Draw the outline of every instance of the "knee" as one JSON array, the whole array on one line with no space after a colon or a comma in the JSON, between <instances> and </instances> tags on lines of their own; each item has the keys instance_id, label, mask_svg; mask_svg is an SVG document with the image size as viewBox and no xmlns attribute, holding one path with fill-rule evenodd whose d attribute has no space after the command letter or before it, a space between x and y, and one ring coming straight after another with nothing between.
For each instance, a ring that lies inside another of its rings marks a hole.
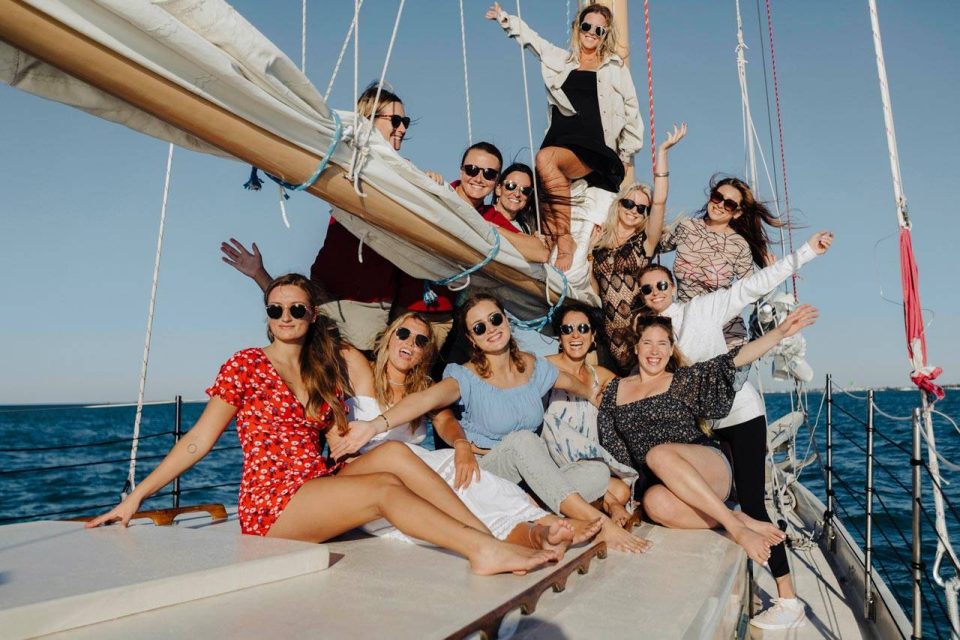
<instances>
[{"instance_id":1,"label":"knee","mask_svg":"<svg viewBox=\"0 0 960 640\"><path fill-rule=\"evenodd\" d=\"M413 452L403 443L398 441L392 440L383 443L377 446L375 450L381 451L382 455L390 457L392 459L401 460L408 457L414 456Z\"/></svg>"},{"instance_id":2,"label":"knee","mask_svg":"<svg viewBox=\"0 0 960 640\"><path fill-rule=\"evenodd\" d=\"M647 517L655 522L666 525L671 521L675 511L675 500L668 490L661 485L656 485L647 489L642 498L643 509Z\"/></svg>"},{"instance_id":3,"label":"knee","mask_svg":"<svg viewBox=\"0 0 960 640\"><path fill-rule=\"evenodd\" d=\"M556 171L557 167L556 159L556 155L552 148L548 147L540 150L536 153L535 163L537 172L541 174L549 174Z\"/></svg>"},{"instance_id":4,"label":"knee","mask_svg":"<svg viewBox=\"0 0 960 640\"><path fill-rule=\"evenodd\" d=\"M619 504L626 504L630 498L630 489L628 485L618 478L609 478L607 490Z\"/></svg>"},{"instance_id":5,"label":"knee","mask_svg":"<svg viewBox=\"0 0 960 640\"><path fill-rule=\"evenodd\" d=\"M598 496L602 496L607 491L610 484L610 472L609 467L605 463L595 460L588 460L576 463L583 469L583 472L589 481L590 485L598 488Z\"/></svg>"},{"instance_id":6,"label":"knee","mask_svg":"<svg viewBox=\"0 0 960 640\"><path fill-rule=\"evenodd\" d=\"M668 445L656 445L646 454L645 463L655 474L662 477L662 472L668 471L675 458L675 454L672 448Z\"/></svg>"},{"instance_id":7,"label":"knee","mask_svg":"<svg viewBox=\"0 0 960 640\"><path fill-rule=\"evenodd\" d=\"M513 451L528 452L536 449L545 447L541 438L532 431L524 430L512 432L503 438L500 447L505 447Z\"/></svg>"}]
</instances>

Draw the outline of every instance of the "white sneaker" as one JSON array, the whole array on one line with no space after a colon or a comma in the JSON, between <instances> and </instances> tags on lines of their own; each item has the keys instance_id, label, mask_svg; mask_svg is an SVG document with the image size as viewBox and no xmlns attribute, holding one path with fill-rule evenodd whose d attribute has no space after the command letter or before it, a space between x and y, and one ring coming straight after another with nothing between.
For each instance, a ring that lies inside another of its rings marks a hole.
<instances>
[{"instance_id":1,"label":"white sneaker","mask_svg":"<svg viewBox=\"0 0 960 640\"><path fill-rule=\"evenodd\" d=\"M802 626L806 623L805 608L803 602L796 598L789 599L775 599L773 605L750 620L750 624L760 629L773 630L788 629Z\"/></svg>"}]
</instances>

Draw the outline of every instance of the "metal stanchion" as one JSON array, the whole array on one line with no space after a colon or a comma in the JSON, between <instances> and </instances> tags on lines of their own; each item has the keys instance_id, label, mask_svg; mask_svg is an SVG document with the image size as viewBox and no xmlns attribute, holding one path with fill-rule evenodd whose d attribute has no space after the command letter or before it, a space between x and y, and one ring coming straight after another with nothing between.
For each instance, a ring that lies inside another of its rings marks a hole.
<instances>
[{"instance_id":1,"label":"metal stanchion","mask_svg":"<svg viewBox=\"0 0 960 640\"><path fill-rule=\"evenodd\" d=\"M874 480L873 475L874 453L874 390L869 390L867 394L866 439L866 475L865 486L866 508L864 583L864 618L871 620L875 620L875 604L872 589L872 569L873 555L872 551L873 525Z\"/></svg>"},{"instance_id":2,"label":"metal stanchion","mask_svg":"<svg viewBox=\"0 0 960 640\"><path fill-rule=\"evenodd\" d=\"M921 433L920 409L916 408L913 413L912 424L912 456L911 460L912 470L912 593L913 614L912 638L918 640L922 638L922 605L921 582L922 577L921 534L920 514L921 510Z\"/></svg>"},{"instance_id":3,"label":"metal stanchion","mask_svg":"<svg viewBox=\"0 0 960 640\"><path fill-rule=\"evenodd\" d=\"M178 442L182 435L182 396L178 395L175 398L175 413L174 436L174 445ZM181 494L180 477L179 475L173 480L172 501L173 508L179 508Z\"/></svg>"},{"instance_id":4,"label":"metal stanchion","mask_svg":"<svg viewBox=\"0 0 960 640\"><path fill-rule=\"evenodd\" d=\"M824 530L831 553L836 551L836 539L833 527L833 519L835 511L835 495L833 487L833 429L832 410L833 406L832 383L832 375L827 373L825 390L826 398L826 463L825 467L826 477L826 512L824 516Z\"/></svg>"}]
</instances>

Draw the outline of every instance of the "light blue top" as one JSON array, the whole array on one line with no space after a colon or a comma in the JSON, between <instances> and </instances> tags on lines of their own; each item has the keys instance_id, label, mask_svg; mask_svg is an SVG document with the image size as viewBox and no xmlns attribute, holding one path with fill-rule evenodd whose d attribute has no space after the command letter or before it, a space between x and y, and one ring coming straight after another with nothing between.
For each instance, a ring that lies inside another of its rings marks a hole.
<instances>
[{"instance_id":1,"label":"light blue top","mask_svg":"<svg viewBox=\"0 0 960 640\"><path fill-rule=\"evenodd\" d=\"M495 448L505 436L512 432L521 430L536 431L543 423L543 407L542 398L554 385L558 376L557 368L542 357L536 356L533 370L528 381L522 385L508 389L497 388L462 365L450 364L444 369L443 378L453 378L459 383L462 411L461 424L468 438L479 447L487 449Z\"/></svg>"}]
</instances>

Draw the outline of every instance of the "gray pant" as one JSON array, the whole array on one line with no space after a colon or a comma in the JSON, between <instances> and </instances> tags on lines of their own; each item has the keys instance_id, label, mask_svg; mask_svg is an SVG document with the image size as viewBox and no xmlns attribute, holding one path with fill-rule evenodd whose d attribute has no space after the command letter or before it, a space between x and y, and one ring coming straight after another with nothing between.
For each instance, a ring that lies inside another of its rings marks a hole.
<instances>
[{"instance_id":1,"label":"gray pant","mask_svg":"<svg viewBox=\"0 0 960 640\"><path fill-rule=\"evenodd\" d=\"M555 513L559 513L559 503L572 494L577 493L587 501L591 502L603 496L606 491L610 475L609 467L601 461L588 460L569 463L559 467L552 459L543 440L532 431L515 431L503 438L501 444L479 459L480 468L515 483L525 481L531 490Z\"/></svg>"}]
</instances>

